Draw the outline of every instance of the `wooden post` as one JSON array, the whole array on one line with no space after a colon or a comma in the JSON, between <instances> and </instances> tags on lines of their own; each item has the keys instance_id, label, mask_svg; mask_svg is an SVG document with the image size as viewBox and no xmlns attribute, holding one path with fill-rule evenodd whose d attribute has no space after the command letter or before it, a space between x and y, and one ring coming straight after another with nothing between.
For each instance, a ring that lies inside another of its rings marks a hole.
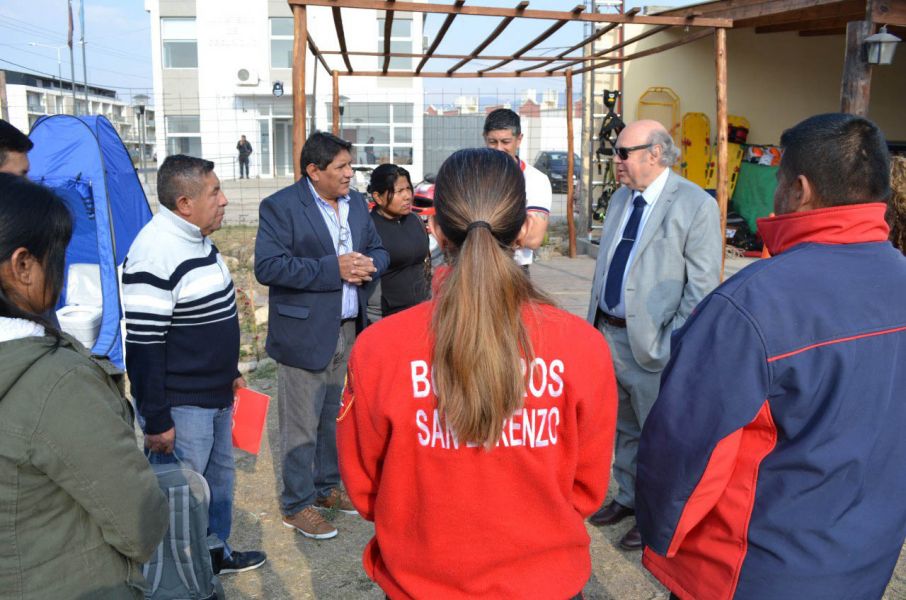
<instances>
[{"instance_id":1,"label":"wooden post","mask_svg":"<svg viewBox=\"0 0 906 600\"><path fill-rule=\"evenodd\" d=\"M339 95L339 72L333 69L332 74L333 87L332 90L332 134L339 136L340 132L340 118Z\"/></svg>"},{"instance_id":2,"label":"wooden post","mask_svg":"<svg viewBox=\"0 0 906 600\"><path fill-rule=\"evenodd\" d=\"M726 245L726 223L729 191L728 156L728 120L727 97L727 34L725 28L715 28L716 87L717 145L717 172L716 193L720 214L720 233L722 241L722 254L721 279L723 279Z\"/></svg>"},{"instance_id":3,"label":"wooden post","mask_svg":"<svg viewBox=\"0 0 906 600\"><path fill-rule=\"evenodd\" d=\"M572 69L567 69L565 73L566 91L567 144L567 190L566 207L569 241L568 251L570 258L576 258L576 235L573 209L574 205L574 169L573 108L573 88Z\"/></svg>"},{"instance_id":4,"label":"wooden post","mask_svg":"<svg viewBox=\"0 0 906 600\"><path fill-rule=\"evenodd\" d=\"M846 44L843 75L841 85L841 112L863 116L867 116L870 96L871 76L871 66L864 58L864 41L867 36L871 35L872 23L866 21L848 22L846 30Z\"/></svg>"},{"instance_id":5,"label":"wooden post","mask_svg":"<svg viewBox=\"0 0 906 600\"><path fill-rule=\"evenodd\" d=\"M293 164L294 176L297 181L302 177L301 166L301 151L306 139L306 107L305 84L307 37L307 22L306 5L292 5L294 21L293 68Z\"/></svg>"}]
</instances>

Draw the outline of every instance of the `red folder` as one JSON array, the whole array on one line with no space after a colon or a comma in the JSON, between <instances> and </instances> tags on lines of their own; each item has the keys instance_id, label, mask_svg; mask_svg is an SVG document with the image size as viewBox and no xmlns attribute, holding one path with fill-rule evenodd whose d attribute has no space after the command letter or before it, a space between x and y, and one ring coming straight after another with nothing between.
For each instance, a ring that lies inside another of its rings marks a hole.
<instances>
[{"instance_id":1,"label":"red folder","mask_svg":"<svg viewBox=\"0 0 906 600\"><path fill-rule=\"evenodd\" d=\"M253 454L258 454L265 425L268 406L270 397L266 395L247 388L239 388L234 396L232 438L233 446Z\"/></svg>"}]
</instances>

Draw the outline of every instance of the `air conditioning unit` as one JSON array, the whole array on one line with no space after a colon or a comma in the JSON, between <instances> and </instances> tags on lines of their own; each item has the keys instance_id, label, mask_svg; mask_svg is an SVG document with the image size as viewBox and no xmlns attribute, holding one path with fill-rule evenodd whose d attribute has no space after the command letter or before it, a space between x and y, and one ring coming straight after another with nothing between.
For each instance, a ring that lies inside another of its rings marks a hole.
<instances>
[{"instance_id":1,"label":"air conditioning unit","mask_svg":"<svg viewBox=\"0 0 906 600\"><path fill-rule=\"evenodd\" d=\"M257 86L260 80L258 74L255 70L243 67L240 67L235 74L235 84L241 86Z\"/></svg>"}]
</instances>

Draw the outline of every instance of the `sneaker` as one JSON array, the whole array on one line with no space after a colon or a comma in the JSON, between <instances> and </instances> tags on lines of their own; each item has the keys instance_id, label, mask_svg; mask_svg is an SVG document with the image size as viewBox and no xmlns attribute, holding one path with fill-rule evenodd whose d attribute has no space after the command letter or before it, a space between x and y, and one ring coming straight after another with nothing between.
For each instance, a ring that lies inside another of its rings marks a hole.
<instances>
[{"instance_id":1,"label":"sneaker","mask_svg":"<svg viewBox=\"0 0 906 600\"><path fill-rule=\"evenodd\" d=\"M337 535L337 529L324 519L318 510L313 506L309 506L293 515L283 517L283 525L288 528L293 528L307 537L315 539L330 539Z\"/></svg>"},{"instance_id":2,"label":"sneaker","mask_svg":"<svg viewBox=\"0 0 906 600\"><path fill-rule=\"evenodd\" d=\"M242 572L260 568L266 561L266 553L258 551L250 551L244 552L232 551L230 555L222 560L219 574L225 574Z\"/></svg>"},{"instance_id":3,"label":"sneaker","mask_svg":"<svg viewBox=\"0 0 906 600\"><path fill-rule=\"evenodd\" d=\"M347 493L339 488L333 488L327 497L319 497L316 501L317 506L330 509L334 509L344 513L353 515L358 514Z\"/></svg>"}]
</instances>

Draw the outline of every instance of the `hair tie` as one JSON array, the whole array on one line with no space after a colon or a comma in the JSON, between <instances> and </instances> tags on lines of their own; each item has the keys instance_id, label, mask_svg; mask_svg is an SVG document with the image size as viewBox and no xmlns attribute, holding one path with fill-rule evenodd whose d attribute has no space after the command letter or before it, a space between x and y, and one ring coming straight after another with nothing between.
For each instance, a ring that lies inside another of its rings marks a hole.
<instances>
[{"instance_id":1,"label":"hair tie","mask_svg":"<svg viewBox=\"0 0 906 600\"><path fill-rule=\"evenodd\" d=\"M492 227L487 221L477 220L472 222L468 225L466 229L466 233L468 234L468 232L475 228L485 228L489 231L492 231Z\"/></svg>"}]
</instances>

